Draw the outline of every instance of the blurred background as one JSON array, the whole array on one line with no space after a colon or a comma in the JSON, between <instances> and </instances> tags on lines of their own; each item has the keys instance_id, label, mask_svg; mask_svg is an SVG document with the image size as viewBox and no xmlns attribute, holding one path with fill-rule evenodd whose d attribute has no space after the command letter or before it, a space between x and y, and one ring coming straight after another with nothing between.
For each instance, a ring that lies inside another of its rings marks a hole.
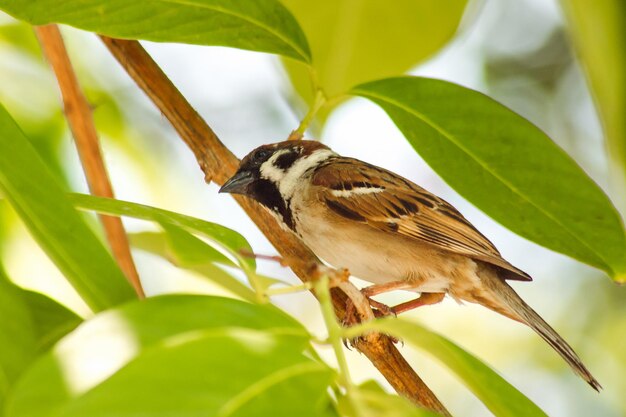
<instances>
[{"instance_id":1,"label":"blurred background","mask_svg":"<svg viewBox=\"0 0 626 417\"><path fill-rule=\"evenodd\" d=\"M602 273L525 240L503 228L458 196L422 161L380 108L363 99L350 99L334 111L323 128L314 126L309 135L322 140L336 151L394 170L449 201L497 245L504 257L534 277L534 282L513 284L522 297L565 337L604 386L600 395L588 388L542 340L527 328L474 305L458 305L451 300L406 314L448 337L486 362L552 416L626 416L626 288L616 286ZM570 45L559 3L553 0L488 0L468 5L458 33L446 47L409 73L448 80L486 93L527 118L551 135L615 201L619 197L611 194L608 163L600 126L583 74ZM63 26L63 33L80 79L91 103L117 198L160 207L223 224L242 233L262 255L276 252L229 196L217 194L216 185L206 185L195 160L165 120L117 64L94 35ZM278 57L233 49L143 42L144 46L230 149L240 157L258 145L285 139L303 115L304 106L299 102ZM59 178L73 191L87 192L86 184L62 113L57 85L30 28L0 13L0 101L7 107ZM5 201L0 199L0 256L9 276L22 286L44 292L85 316L92 314L29 235ZM461 416L482 416L490 414L444 367L421 352L404 345L401 350L453 414ZM173 292L191 292L230 295L201 277L177 268L162 259L136 250L134 254L146 292L150 295ZM276 297L272 300L322 337L324 330L317 302L307 293ZM347 354L357 381L373 378L385 383L368 361L355 351ZM295 276L275 263L259 261L259 272L297 283ZM129 232L151 230L151 223L124 220ZM392 305L408 298L398 292L380 299ZM322 347L319 352L332 364L333 352Z\"/></svg>"}]
</instances>

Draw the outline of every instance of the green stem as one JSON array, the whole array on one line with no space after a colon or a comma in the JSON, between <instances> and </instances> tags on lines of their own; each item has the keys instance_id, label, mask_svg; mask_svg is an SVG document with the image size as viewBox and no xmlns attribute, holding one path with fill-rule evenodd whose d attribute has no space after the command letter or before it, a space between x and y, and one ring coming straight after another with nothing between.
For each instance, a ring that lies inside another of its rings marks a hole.
<instances>
[{"instance_id":1,"label":"green stem","mask_svg":"<svg viewBox=\"0 0 626 417\"><path fill-rule=\"evenodd\" d=\"M315 291L321 306L322 315L328 331L328 338L333 348L338 363L340 380L346 392L346 397L351 407L353 416L364 415L360 411L361 407L356 398L357 395L356 388L352 381L342 342L343 330L337 321L332 304L329 287L329 280L327 275L323 275L315 284Z\"/></svg>"},{"instance_id":2,"label":"green stem","mask_svg":"<svg viewBox=\"0 0 626 417\"><path fill-rule=\"evenodd\" d=\"M304 283L302 284L273 289L269 287L265 292L265 296L281 295L310 290L312 287L310 283Z\"/></svg>"},{"instance_id":3,"label":"green stem","mask_svg":"<svg viewBox=\"0 0 626 417\"><path fill-rule=\"evenodd\" d=\"M289 140L299 140L303 138L304 134L315 117L322 107L330 107L345 98L346 94L341 94L331 97L327 97L325 92L321 85L320 85L317 73L313 67L309 65L309 79L314 96L314 100L307 113L296 130L293 131L289 136Z\"/></svg>"},{"instance_id":4,"label":"green stem","mask_svg":"<svg viewBox=\"0 0 626 417\"><path fill-rule=\"evenodd\" d=\"M256 272L250 268L246 261L238 252L234 251L229 251L235 258L240 267L246 276L248 281L255 293L256 302L260 304L265 304L269 302L269 300L264 291L262 283L258 278Z\"/></svg>"},{"instance_id":5,"label":"green stem","mask_svg":"<svg viewBox=\"0 0 626 417\"><path fill-rule=\"evenodd\" d=\"M375 331L375 322L381 320L393 320L390 318L388 319L378 319L375 321L369 321L357 324L348 328L342 328L342 337L349 340L362 336L371 331Z\"/></svg>"},{"instance_id":6,"label":"green stem","mask_svg":"<svg viewBox=\"0 0 626 417\"><path fill-rule=\"evenodd\" d=\"M326 97L326 99L322 107L326 107L326 108L335 106L336 105L340 102L349 98L351 98L349 94L342 93L337 95L329 97Z\"/></svg>"},{"instance_id":7,"label":"green stem","mask_svg":"<svg viewBox=\"0 0 626 417\"><path fill-rule=\"evenodd\" d=\"M315 116L326 101L326 98L324 93L321 89L317 89L315 94L314 101L309 110L301 122L297 129L293 132L291 136L297 139L301 139L309 126L313 120Z\"/></svg>"}]
</instances>

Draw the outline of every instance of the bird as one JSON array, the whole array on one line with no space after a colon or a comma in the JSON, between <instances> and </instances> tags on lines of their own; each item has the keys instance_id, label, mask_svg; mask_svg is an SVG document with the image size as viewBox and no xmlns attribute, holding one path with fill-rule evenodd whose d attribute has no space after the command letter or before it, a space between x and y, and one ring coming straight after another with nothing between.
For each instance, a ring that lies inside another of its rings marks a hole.
<instances>
[{"instance_id":1,"label":"bird","mask_svg":"<svg viewBox=\"0 0 626 417\"><path fill-rule=\"evenodd\" d=\"M504 259L494 245L480 232L452 205L416 184L388 170L354 158L341 156L319 141L302 139L285 141L259 146L243 158L235 174L223 184L218 192L242 195L257 201L278 219L281 226L296 235L320 258L335 268L346 268L351 274L373 284L361 290L372 306L384 310L384 305L373 300L372 296L394 290L406 290L420 293L419 298L385 309L395 315L420 306L438 303L447 295L459 302L476 303L530 327L554 349L578 375L598 392L601 386L567 342L519 296L506 281L533 281L530 276Z\"/></svg>"}]
</instances>

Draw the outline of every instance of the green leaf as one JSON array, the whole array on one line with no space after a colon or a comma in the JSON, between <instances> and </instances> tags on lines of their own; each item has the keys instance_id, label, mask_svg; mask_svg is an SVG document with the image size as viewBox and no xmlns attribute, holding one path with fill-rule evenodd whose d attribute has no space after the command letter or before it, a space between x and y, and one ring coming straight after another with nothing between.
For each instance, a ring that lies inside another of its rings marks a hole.
<instances>
[{"instance_id":1,"label":"green leaf","mask_svg":"<svg viewBox=\"0 0 626 417\"><path fill-rule=\"evenodd\" d=\"M609 151L609 159L612 165L614 174L611 179L615 186L616 196L620 199L622 213L626 213L626 140L626 82L626 3L622 0L596 0L591 8L585 0L561 0L568 22L568 29L578 53L590 84L603 126ZM622 282L626 282L626 276L624 276Z\"/></svg>"},{"instance_id":2,"label":"green leaf","mask_svg":"<svg viewBox=\"0 0 626 417\"><path fill-rule=\"evenodd\" d=\"M166 234L155 232L142 232L138 233L129 234L129 238L132 246L168 260L174 265L180 267L190 270L204 277L242 299L252 302L256 301L255 293L248 287L224 270L208 262L188 264L180 261L178 257L181 247L174 247L172 241L167 239Z\"/></svg>"},{"instance_id":3,"label":"green leaf","mask_svg":"<svg viewBox=\"0 0 626 417\"><path fill-rule=\"evenodd\" d=\"M36 339L34 327L27 307L23 301L16 293L8 282L0 281L0 336L0 410L13 383L28 364L34 358L36 349Z\"/></svg>"},{"instance_id":4,"label":"green leaf","mask_svg":"<svg viewBox=\"0 0 626 417\"><path fill-rule=\"evenodd\" d=\"M352 86L363 82L404 73L439 50L455 33L468 0L395 0L392 5L386 2L376 1L330 0L305 1L299 0L283 0L302 26L310 43L314 59L312 65L319 83L329 97L347 92ZM309 69L306 65L286 60L285 64L289 75L297 91L310 105L313 101L314 93L311 88Z\"/></svg>"},{"instance_id":5,"label":"green leaf","mask_svg":"<svg viewBox=\"0 0 626 417\"><path fill-rule=\"evenodd\" d=\"M616 279L626 279L626 239L621 219L609 199L578 165L543 132L525 119L483 94L445 81L416 77L402 77L381 80L361 85L353 89L352 93L372 100L385 110L415 149L438 174L462 195L494 219L514 232L543 246L604 270Z\"/></svg>"},{"instance_id":6,"label":"green leaf","mask_svg":"<svg viewBox=\"0 0 626 417\"><path fill-rule=\"evenodd\" d=\"M0 8L15 17L35 25L62 23L113 37L166 42L176 42L193 44L225 46L279 54L306 62L311 59L307 41L295 19L281 3L275 0L163 0L129 2L125 0L65 0L61 2L54 0L0 0Z\"/></svg>"},{"instance_id":7,"label":"green leaf","mask_svg":"<svg viewBox=\"0 0 626 417\"><path fill-rule=\"evenodd\" d=\"M82 319L53 300L41 294L25 290L12 283L0 268L0 333L0 410L2 410L4 400L12 385L23 371L33 360L36 356L78 325Z\"/></svg>"},{"instance_id":8,"label":"green leaf","mask_svg":"<svg viewBox=\"0 0 626 417\"><path fill-rule=\"evenodd\" d=\"M370 380L358 386L352 394L355 400L361 407L359 417L377 417L381 416L388 417L439 417L441 415L419 408L405 398L392 394L386 392L376 381ZM345 410L342 415L348 415L348 411L350 407L346 397L342 395L339 399L338 403L340 411Z\"/></svg>"},{"instance_id":9,"label":"green leaf","mask_svg":"<svg viewBox=\"0 0 626 417\"><path fill-rule=\"evenodd\" d=\"M13 22L8 24L0 25L0 40L9 44L15 45L22 51L34 57L40 58L42 54L41 47L38 43L35 34L30 26L21 22Z\"/></svg>"},{"instance_id":10,"label":"green leaf","mask_svg":"<svg viewBox=\"0 0 626 417\"><path fill-rule=\"evenodd\" d=\"M19 382L7 405L7 417L48 416L154 416L173 415L182 417L206 415L219 416L305 416L332 415L327 389L333 374L329 368L306 357L302 353L311 338L301 325L274 307L255 305L225 298L183 295L157 297L134 303L101 314L83 324L34 365Z\"/></svg>"},{"instance_id":11,"label":"green leaf","mask_svg":"<svg viewBox=\"0 0 626 417\"><path fill-rule=\"evenodd\" d=\"M319 416L330 407L327 391L332 376L331 372L321 364L314 362L274 335L249 330L202 332L163 341L163 345L144 354L102 384L71 403L61 412L65 417L102 416L161 416L165 414L180 416L216 415L221 416ZM250 345L259 345L261 350L250 349ZM131 389L143 385L146 389ZM207 371L199 373L199 368Z\"/></svg>"},{"instance_id":12,"label":"green leaf","mask_svg":"<svg viewBox=\"0 0 626 417\"><path fill-rule=\"evenodd\" d=\"M70 332L82 322L82 318L72 311L45 295L40 293L19 288L22 299L29 311L37 340L36 345L37 351L41 352L49 348L61 338Z\"/></svg>"},{"instance_id":13,"label":"green leaf","mask_svg":"<svg viewBox=\"0 0 626 417\"><path fill-rule=\"evenodd\" d=\"M101 310L133 298L134 294L126 279L109 253L71 205L63 189L28 141L6 110L0 104L0 185L0 189L39 244L90 307L95 310Z\"/></svg>"},{"instance_id":14,"label":"green leaf","mask_svg":"<svg viewBox=\"0 0 626 417\"><path fill-rule=\"evenodd\" d=\"M534 417L547 416L541 409L480 360L445 338L416 323L394 318L376 320L366 323L363 327L370 331L377 331L391 335L425 350L438 359L461 379L466 386L476 395L495 416L502 417Z\"/></svg>"},{"instance_id":15,"label":"green leaf","mask_svg":"<svg viewBox=\"0 0 626 417\"><path fill-rule=\"evenodd\" d=\"M207 238L212 243L221 248L226 249L240 262L246 262L251 268L255 268L255 261L253 257L243 258L241 252L253 253L252 248L244 237L238 233L221 225L173 212L139 204L118 200L79 194L70 194L69 198L76 207L88 210L93 210L99 213L117 216L125 216L157 222L165 227L172 225L198 233Z\"/></svg>"},{"instance_id":16,"label":"green leaf","mask_svg":"<svg viewBox=\"0 0 626 417\"><path fill-rule=\"evenodd\" d=\"M179 227L166 223L161 225L166 233L166 237L168 244L178 263L182 266L191 266L204 265L212 262L216 262L228 266L236 266L236 264L223 254L190 233Z\"/></svg>"}]
</instances>

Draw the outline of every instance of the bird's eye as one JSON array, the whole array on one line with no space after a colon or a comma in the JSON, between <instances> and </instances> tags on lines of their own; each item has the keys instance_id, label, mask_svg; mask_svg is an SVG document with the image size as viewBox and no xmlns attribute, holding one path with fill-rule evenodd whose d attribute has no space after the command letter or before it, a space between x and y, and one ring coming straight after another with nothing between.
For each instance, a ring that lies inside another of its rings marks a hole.
<instances>
[{"instance_id":1,"label":"bird's eye","mask_svg":"<svg viewBox=\"0 0 626 417\"><path fill-rule=\"evenodd\" d=\"M263 149L258 151L257 151L254 156L254 159L259 160L265 159L270 153L270 151Z\"/></svg>"}]
</instances>

